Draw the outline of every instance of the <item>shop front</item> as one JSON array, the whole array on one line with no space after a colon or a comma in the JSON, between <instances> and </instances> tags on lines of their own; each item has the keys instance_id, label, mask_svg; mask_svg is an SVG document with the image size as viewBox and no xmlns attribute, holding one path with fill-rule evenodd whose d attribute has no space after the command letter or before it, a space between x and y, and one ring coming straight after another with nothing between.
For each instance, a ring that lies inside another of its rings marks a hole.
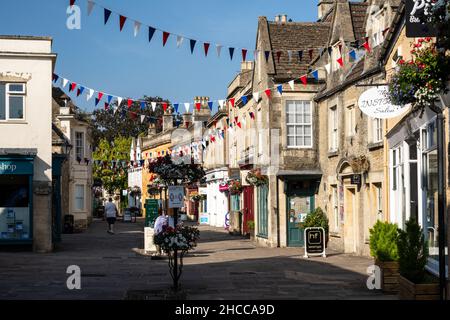
<instances>
[{"instance_id":1,"label":"shop front","mask_svg":"<svg viewBox=\"0 0 450 320\"><path fill-rule=\"evenodd\" d=\"M31 244L33 237L33 202L32 193L34 156L12 157L0 157L0 244Z\"/></svg>"}]
</instances>

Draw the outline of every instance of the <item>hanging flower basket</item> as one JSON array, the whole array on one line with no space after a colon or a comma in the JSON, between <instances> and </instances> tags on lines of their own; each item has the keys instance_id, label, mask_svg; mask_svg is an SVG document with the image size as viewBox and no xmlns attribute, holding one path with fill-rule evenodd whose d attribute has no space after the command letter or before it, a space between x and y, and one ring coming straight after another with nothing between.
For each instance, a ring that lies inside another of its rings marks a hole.
<instances>
[{"instance_id":1,"label":"hanging flower basket","mask_svg":"<svg viewBox=\"0 0 450 320\"><path fill-rule=\"evenodd\" d=\"M268 176L262 174L260 169L255 169L250 171L249 171L246 177L246 182L253 186L258 186L267 185L269 181Z\"/></svg>"},{"instance_id":2,"label":"hanging flower basket","mask_svg":"<svg viewBox=\"0 0 450 320\"><path fill-rule=\"evenodd\" d=\"M134 187L130 187L128 190L131 197L136 197L141 195L141 191L140 187L136 186L132 186Z\"/></svg>"},{"instance_id":3,"label":"hanging flower basket","mask_svg":"<svg viewBox=\"0 0 450 320\"><path fill-rule=\"evenodd\" d=\"M199 201L206 200L206 195L202 194L197 194L195 195L194 195L190 197L191 201L197 202Z\"/></svg>"},{"instance_id":4,"label":"hanging flower basket","mask_svg":"<svg viewBox=\"0 0 450 320\"><path fill-rule=\"evenodd\" d=\"M102 187L98 186L94 186L92 189L93 191L94 197L98 198L102 196L103 195L103 191Z\"/></svg>"},{"instance_id":5,"label":"hanging flower basket","mask_svg":"<svg viewBox=\"0 0 450 320\"><path fill-rule=\"evenodd\" d=\"M231 195L235 195L240 194L242 193L243 189L241 182L238 180L233 180L229 182L229 187L228 189Z\"/></svg>"},{"instance_id":6,"label":"hanging flower basket","mask_svg":"<svg viewBox=\"0 0 450 320\"><path fill-rule=\"evenodd\" d=\"M447 92L448 90L446 86L448 77L450 73L450 58L439 54L431 38L427 38L419 39L417 43L413 43L411 52L413 59L408 62L399 59L399 67L397 72L392 78L389 87L388 95L393 104L398 105L415 104L420 107L428 106L434 103L438 98L438 94Z\"/></svg>"}]
</instances>

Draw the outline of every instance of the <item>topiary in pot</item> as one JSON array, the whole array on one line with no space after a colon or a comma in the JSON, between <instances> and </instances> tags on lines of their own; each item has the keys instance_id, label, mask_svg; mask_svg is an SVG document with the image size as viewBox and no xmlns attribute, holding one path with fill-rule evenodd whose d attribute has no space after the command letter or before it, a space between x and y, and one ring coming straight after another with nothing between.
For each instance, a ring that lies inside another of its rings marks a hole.
<instances>
[{"instance_id":1,"label":"topiary in pot","mask_svg":"<svg viewBox=\"0 0 450 320\"><path fill-rule=\"evenodd\" d=\"M326 215L320 207L317 207L314 211L310 212L306 217L302 225L303 228L314 227L320 227L324 228L325 232L325 242L327 246L328 240L329 224L328 219Z\"/></svg>"}]
</instances>

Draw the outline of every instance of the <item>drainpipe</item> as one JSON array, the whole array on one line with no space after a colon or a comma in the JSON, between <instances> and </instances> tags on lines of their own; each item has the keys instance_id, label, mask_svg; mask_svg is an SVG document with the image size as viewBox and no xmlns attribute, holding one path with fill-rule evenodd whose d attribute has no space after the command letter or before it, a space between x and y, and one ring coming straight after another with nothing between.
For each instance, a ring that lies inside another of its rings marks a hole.
<instances>
[{"instance_id":1,"label":"drainpipe","mask_svg":"<svg viewBox=\"0 0 450 320\"><path fill-rule=\"evenodd\" d=\"M275 175L276 179L276 190L277 206L276 211L277 209L277 247L280 247L280 218L279 199L279 179L277 175Z\"/></svg>"}]
</instances>

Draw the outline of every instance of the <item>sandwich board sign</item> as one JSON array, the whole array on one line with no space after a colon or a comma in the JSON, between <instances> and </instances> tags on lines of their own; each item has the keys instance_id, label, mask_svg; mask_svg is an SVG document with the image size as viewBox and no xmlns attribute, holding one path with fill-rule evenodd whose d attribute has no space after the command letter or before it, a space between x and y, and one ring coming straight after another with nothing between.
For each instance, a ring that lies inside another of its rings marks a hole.
<instances>
[{"instance_id":1,"label":"sandwich board sign","mask_svg":"<svg viewBox=\"0 0 450 320\"><path fill-rule=\"evenodd\" d=\"M169 204L169 208L180 208L184 207L184 187L182 186L169 186L168 188Z\"/></svg>"},{"instance_id":2,"label":"sandwich board sign","mask_svg":"<svg viewBox=\"0 0 450 320\"><path fill-rule=\"evenodd\" d=\"M320 227L309 227L305 229L304 234L305 252L304 257L307 258L310 256L319 256L326 257L325 248L325 232L324 228Z\"/></svg>"}]
</instances>

